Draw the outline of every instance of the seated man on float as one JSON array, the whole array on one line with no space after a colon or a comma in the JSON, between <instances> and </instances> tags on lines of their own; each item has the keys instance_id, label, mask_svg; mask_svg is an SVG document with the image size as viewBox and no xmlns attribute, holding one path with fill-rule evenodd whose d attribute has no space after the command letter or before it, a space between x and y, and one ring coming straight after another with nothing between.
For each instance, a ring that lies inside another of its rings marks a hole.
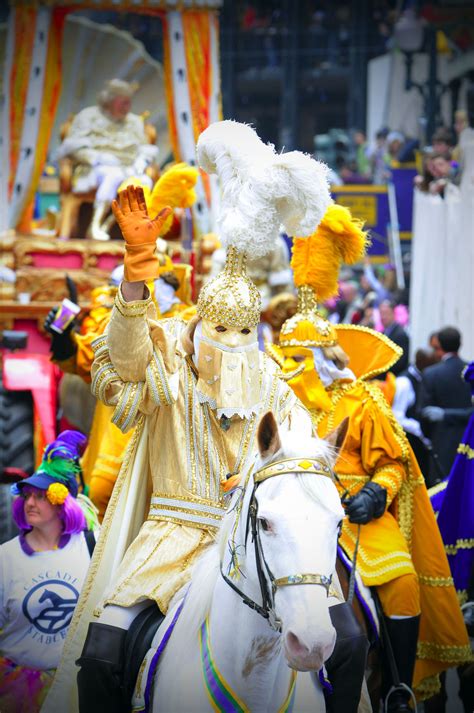
<instances>
[{"instance_id":1,"label":"seated man on float","mask_svg":"<svg viewBox=\"0 0 474 713\"><path fill-rule=\"evenodd\" d=\"M102 224L111 202L116 196L118 187L127 177L134 176L138 177L151 188L153 182L146 174L146 168L156 161L159 149L148 142L142 118L130 111L132 96L137 87L120 79L112 79L106 83L98 97L97 106L86 107L76 115L66 137L58 150L58 158L69 157L77 164L73 176L73 193L86 193L96 188L91 231L92 239L108 240L109 236Z\"/></svg>"},{"instance_id":2,"label":"seated man on float","mask_svg":"<svg viewBox=\"0 0 474 713\"><path fill-rule=\"evenodd\" d=\"M363 257L366 239L359 222L353 220L348 209L335 204L330 206L316 231L309 239L294 238L292 263L299 299L298 311L281 328L279 348L273 345L269 348L289 378L288 383L310 411L319 436L324 438L334 425L349 417L349 430L336 464L337 483L345 502L347 517L343 523L340 544L345 555L352 561L358 540L357 570L366 586L375 587L385 615L385 622L401 682L414 689L418 697L429 698L439 688L438 673L470 659L470 646L439 533L422 476L405 434L397 422L380 389L369 380L389 368L399 357L400 349L386 337L367 328L350 325L332 325L317 312L316 294L321 302L337 294L339 265L356 262ZM400 687L389 696L388 707L390 713L409 713L410 692Z\"/></svg>"}]
</instances>

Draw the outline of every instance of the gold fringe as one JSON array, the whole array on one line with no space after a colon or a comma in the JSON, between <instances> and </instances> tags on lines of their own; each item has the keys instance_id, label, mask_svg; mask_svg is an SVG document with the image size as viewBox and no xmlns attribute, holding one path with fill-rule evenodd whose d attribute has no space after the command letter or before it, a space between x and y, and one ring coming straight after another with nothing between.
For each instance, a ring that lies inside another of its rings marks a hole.
<instances>
[{"instance_id":1,"label":"gold fringe","mask_svg":"<svg viewBox=\"0 0 474 713\"><path fill-rule=\"evenodd\" d=\"M425 678L416 686L415 690L418 700L425 700L430 698L437 694L441 689L439 676L440 675L436 674Z\"/></svg>"},{"instance_id":2,"label":"gold fringe","mask_svg":"<svg viewBox=\"0 0 474 713\"><path fill-rule=\"evenodd\" d=\"M458 447L457 451L458 453L466 455L467 459L470 460L474 459L474 449L473 449L467 444L461 443Z\"/></svg>"},{"instance_id":3,"label":"gold fringe","mask_svg":"<svg viewBox=\"0 0 474 713\"><path fill-rule=\"evenodd\" d=\"M437 644L430 642L419 641L417 648L417 657L420 659L428 659L457 665L474 661L474 657L470 645L461 646Z\"/></svg>"},{"instance_id":4,"label":"gold fringe","mask_svg":"<svg viewBox=\"0 0 474 713\"><path fill-rule=\"evenodd\" d=\"M420 583L428 586L441 587L447 587L454 586L454 582L452 577L440 577L418 574L418 578Z\"/></svg>"},{"instance_id":5,"label":"gold fringe","mask_svg":"<svg viewBox=\"0 0 474 713\"><path fill-rule=\"evenodd\" d=\"M469 539L458 539L455 544L449 545L445 545L445 550L448 555L456 555L459 550L466 549L472 549L474 546L474 538Z\"/></svg>"}]
</instances>

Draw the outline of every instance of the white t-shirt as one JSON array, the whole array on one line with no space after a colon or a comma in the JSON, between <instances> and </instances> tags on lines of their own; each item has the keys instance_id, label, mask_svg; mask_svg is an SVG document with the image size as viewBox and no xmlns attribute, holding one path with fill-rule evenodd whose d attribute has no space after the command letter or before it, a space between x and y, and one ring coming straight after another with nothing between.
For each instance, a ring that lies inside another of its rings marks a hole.
<instances>
[{"instance_id":1,"label":"white t-shirt","mask_svg":"<svg viewBox=\"0 0 474 713\"><path fill-rule=\"evenodd\" d=\"M67 632L90 562L90 557L84 533L71 535L69 542L63 548L52 551L34 553L29 555L24 552L17 537L0 546L0 655L7 657L17 664L40 670L54 669L58 665Z\"/></svg>"}]
</instances>

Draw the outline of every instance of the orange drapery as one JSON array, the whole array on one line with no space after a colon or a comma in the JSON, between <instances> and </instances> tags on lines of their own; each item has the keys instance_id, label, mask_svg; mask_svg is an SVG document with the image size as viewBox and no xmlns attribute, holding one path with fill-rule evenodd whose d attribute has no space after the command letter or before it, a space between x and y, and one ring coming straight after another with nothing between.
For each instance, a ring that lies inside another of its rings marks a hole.
<instances>
[{"instance_id":1,"label":"orange drapery","mask_svg":"<svg viewBox=\"0 0 474 713\"><path fill-rule=\"evenodd\" d=\"M186 55L189 93L193 124L194 137L196 142L200 134L209 124L210 95L212 83L212 74L210 36L210 21L212 21L212 14L205 11L188 11L183 14L183 25ZM209 177L207 173L201 171L202 178L208 204L211 199Z\"/></svg>"},{"instance_id":2,"label":"orange drapery","mask_svg":"<svg viewBox=\"0 0 474 713\"><path fill-rule=\"evenodd\" d=\"M211 36L210 23L215 21L214 13L204 10L191 10L182 12L182 17L189 97L192 116L193 135L196 142L203 130L209 125L212 82ZM173 69L171 61L171 54L166 19L164 19L164 61L165 83L167 93L169 128L171 143L176 160L182 160L176 124L173 81ZM208 174L201 173L208 203L210 202L210 188Z\"/></svg>"}]
</instances>

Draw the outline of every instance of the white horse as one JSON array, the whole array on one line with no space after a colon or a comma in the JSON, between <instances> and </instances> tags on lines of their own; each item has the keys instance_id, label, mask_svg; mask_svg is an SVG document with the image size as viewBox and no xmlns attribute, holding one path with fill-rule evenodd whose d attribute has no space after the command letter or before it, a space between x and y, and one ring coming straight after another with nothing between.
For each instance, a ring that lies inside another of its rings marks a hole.
<instances>
[{"instance_id":1,"label":"white horse","mask_svg":"<svg viewBox=\"0 0 474 713\"><path fill-rule=\"evenodd\" d=\"M280 436L274 417L270 412L260 422L258 437L260 454L242 490L234 495L217 542L196 565L183 607L178 599L172 605L153 645L156 650L181 606L170 640L161 654L152 680L153 665L148 669L154 650L150 651L138 680L134 710L142 710L143 693L147 688L149 708L154 713L202 713L214 710L268 713L291 710L294 701L296 672L319 672L333 651L336 635L330 619L328 605L336 603L331 581L335 566L338 533L344 514L332 477L332 468L347 428L346 421L326 440L301 438L293 432ZM300 675L309 699L294 709L316 713L326 710L317 676Z\"/></svg>"}]
</instances>

